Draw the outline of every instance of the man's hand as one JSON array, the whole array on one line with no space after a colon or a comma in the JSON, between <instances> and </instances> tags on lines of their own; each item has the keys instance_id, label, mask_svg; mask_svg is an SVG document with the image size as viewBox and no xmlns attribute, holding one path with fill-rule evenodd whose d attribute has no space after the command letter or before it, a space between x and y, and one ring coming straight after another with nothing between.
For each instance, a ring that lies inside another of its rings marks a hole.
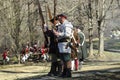
<instances>
[{"instance_id":1,"label":"man's hand","mask_svg":"<svg viewBox=\"0 0 120 80\"><path fill-rule=\"evenodd\" d=\"M45 33L48 29L48 27L45 23L44 26L43 30Z\"/></svg>"},{"instance_id":2,"label":"man's hand","mask_svg":"<svg viewBox=\"0 0 120 80\"><path fill-rule=\"evenodd\" d=\"M53 29L53 33L57 36L59 36L59 32L57 32L57 31Z\"/></svg>"},{"instance_id":3,"label":"man's hand","mask_svg":"<svg viewBox=\"0 0 120 80\"><path fill-rule=\"evenodd\" d=\"M79 47L79 43L74 44L77 46L75 47Z\"/></svg>"}]
</instances>

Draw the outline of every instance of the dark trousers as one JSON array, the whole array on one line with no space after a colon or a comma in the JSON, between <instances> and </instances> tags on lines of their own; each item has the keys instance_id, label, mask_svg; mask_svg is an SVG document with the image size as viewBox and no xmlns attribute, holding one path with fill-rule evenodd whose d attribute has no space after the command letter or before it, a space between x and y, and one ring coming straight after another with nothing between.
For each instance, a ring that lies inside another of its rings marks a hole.
<instances>
[{"instance_id":1,"label":"dark trousers","mask_svg":"<svg viewBox=\"0 0 120 80\"><path fill-rule=\"evenodd\" d=\"M51 68L49 74L58 75L60 75L62 72L62 66L61 61L55 61L57 62L52 62L51 64Z\"/></svg>"}]
</instances>

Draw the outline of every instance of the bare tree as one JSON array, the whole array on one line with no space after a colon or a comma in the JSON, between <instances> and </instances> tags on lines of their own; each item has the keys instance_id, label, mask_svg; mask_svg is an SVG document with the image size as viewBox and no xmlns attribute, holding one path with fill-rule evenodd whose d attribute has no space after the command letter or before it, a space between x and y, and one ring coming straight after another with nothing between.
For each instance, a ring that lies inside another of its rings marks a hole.
<instances>
[{"instance_id":1,"label":"bare tree","mask_svg":"<svg viewBox=\"0 0 120 80\"><path fill-rule=\"evenodd\" d=\"M34 34L37 32L36 30L38 18L38 14L37 9L35 3L35 1L32 0L28 1L28 24L27 22L29 30L29 36L30 34L29 38L30 36L30 42L35 42L36 40L34 39L38 39L36 37L37 34ZM36 32L35 32L35 31L36 31Z\"/></svg>"},{"instance_id":2,"label":"bare tree","mask_svg":"<svg viewBox=\"0 0 120 80\"><path fill-rule=\"evenodd\" d=\"M14 27L11 33L13 35L11 35L14 40L16 48L15 51L16 54L20 54L19 53L20 49L19 51L20 47L20 26L22 21L20 17L20 12L21 8L20 5L20 1L18 0L13 0L13 9L15 17ZM16 55L19 61L20 64L20 56L18 56Z\"/></svg>"},{"instance_id":3,"label":"bare tree","mask_svg":"<svg viewBox=\"0 0 120 80\"><path fill-rule=\"evenodd\" d=\"M113 3L113 0L101 0L103 1L99 0L95 0L96 12L96 16L98 29L99 39L99 48L98 52L99 56L105 55L103 54L104 50L104 34L105 26L104 26L106 14L109 9L110 8L112 3Z\"/></svg>"},{"instance_id":4,"label":"bare tree","mask_svg":"<svg viewBox=\"0 0 120 80\"><path fill-rule=\"evenodd\" d=\"M88 14L87 12L88 16L88 20L89 26L88 30L89 36L89 57L93 57L93 13L92 0L88 0Z\"/></svg>"},{"instance_id":5,"label":"bare tree","mask_svg":"<svg viewBox=\"0 0 120 80\"><path fill-rule=\"evenodd\" d=\"M118 0L117 1L117 3L120 10L120 1Z\"/></svg>"},{"instance_id":6,"label":"bare tree","mask_svg":"<svg viewBox=\"0 0 120 80\"><path fill-rule=\"evenodd\" d=\"M0 13L1 16L0 17L0 22L1 32L0 30L1 34L0 36L1 38L1 43L0 41L1 45L0 44L1 48L6 48L4 47L10 48L11 43L10 39L10 35L8 34L10 34L9 30L10 28L9 27L11 24L10 25L11 21L10 16L11 14L7 12L10 12L10 1L5 2L7 1L0 1L0 5L1 3L0 8L1 6ZM4 37L1 37L2 36Z\"/></svg>"}]
</instances>

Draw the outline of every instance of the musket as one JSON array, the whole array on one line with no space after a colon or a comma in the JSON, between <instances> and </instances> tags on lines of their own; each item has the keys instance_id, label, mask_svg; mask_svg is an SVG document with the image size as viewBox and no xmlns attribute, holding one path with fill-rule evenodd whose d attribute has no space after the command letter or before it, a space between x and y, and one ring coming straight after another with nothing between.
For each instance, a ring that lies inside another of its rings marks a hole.
<instances>
[{"instance_id":1,"label":"musket","mask_svg":"<svg viewBox=\"0 0 120 80\"><path fill-rule=\"evenodd\" d=\"M42 22L42 29L45 40L45 47L48 43L48 39L47 36L44 31L44 23L45 25L44 17L42 13L41 5L40 4L39 0L36 0L38 6L39 14L40 17Z\"/></svg>"},{"instance_id":2,"label":"musket","mask_svg":"<svg viewBox=\"0 0 120 80\"><path fill-rule=\"evenodd\" d=\"M53 18L50 10L48 3L47 6L49 18L49 20L52 20L54 18L54 22L55 20L56 14L56 10L57 0L54 0L54 17ZM55 23L53 27L52 25L53 30L55 27Z\"/></svg>"},{"instance_id":3,"label":"musket","mask_svg":"<svg viewBox=\"0 0 120 80\"><path fill-rule=\"evenodd\" d=\"M56 14L56 10L57 0L54 0L54 22L55 20ZM55 24L54 25L55 27Z\"/></svg>"},{"instance_id":4,"label":"musket","mask_svg":"<svg viewBox=\"0 0 120 80\"><path fill-rule=\"evenodd\" d=\"M49 17L50 21L52 18L52 16L48 3L47 6Z\"/></svg>"},{"instance_id":5,"label":"musket","mask_svg":"<svg viewBox=\"0 0 120 80\"><path fill-rule=\"evenodd\" d=\"M48 12L49 16L49 20L50 20L54 19L53 23L54 25L53 24L52 29L56 29L56 24L54 23L56 18L55 19L56 16L56 5L57 1L56 3L57 0L54 0L54 16L53 18L48 4L47 5ZM54 41L57 42L56 36L54 36Z\"/></svg>"}]
</instances>

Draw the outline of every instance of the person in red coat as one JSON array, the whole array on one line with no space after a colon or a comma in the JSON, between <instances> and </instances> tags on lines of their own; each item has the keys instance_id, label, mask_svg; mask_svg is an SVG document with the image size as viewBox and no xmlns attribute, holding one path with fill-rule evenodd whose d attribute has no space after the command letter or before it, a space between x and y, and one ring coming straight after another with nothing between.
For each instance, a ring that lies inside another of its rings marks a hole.
<instances>
[{"instance_id":1,"label":"person in red coat","mask_svg":"<svg viewBox=\"0 0 120 80\"><path fill-rule=\"evenodd\" d=\"M48 76L60 76L62 73L62 63L60 57L58 46L57 37L55 34L54 36L53 29L47 29L46 34L47 32L47 36L48 36L50 40L49 41L49 52L48 53L51 57L51 68L49 74L48 72ZM57 17L55 17L49 21L51 22L51 23L53 27L51 28L57 29L60 24L58 20L57 21Z\"/></svg>"},{"instance_id":2,"label":"person in red coat","mask_svg":"<svg viewBox=\"0 0 120 80\"><path fill-rule=\"evenodd\" d=\"M2 54L3 60L4 60L8 62L9 62L9 56L8 58L9 49L8 51L7 47L3 53L3 56Z\"/></svg>"}]
</instances>

